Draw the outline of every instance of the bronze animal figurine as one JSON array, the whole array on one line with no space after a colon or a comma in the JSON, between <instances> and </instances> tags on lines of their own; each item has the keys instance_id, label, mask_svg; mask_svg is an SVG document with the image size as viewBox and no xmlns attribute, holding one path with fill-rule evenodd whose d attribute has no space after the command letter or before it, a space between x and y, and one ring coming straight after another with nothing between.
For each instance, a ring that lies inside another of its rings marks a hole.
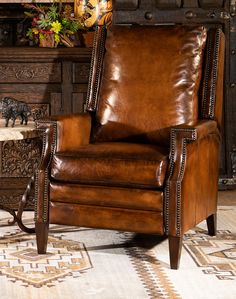
<instances>
[{"instance_id":1,"label":"bronze animal figurine","mask_svg":"<svg viewBox=\"0 0 236 299\"><path fill-rule=\"evenodd\" d=\"M14 127L15 123L17 117L21 117L21 124L23 124L23 122L26 126L28 122L28 117L31 113L30 107L24 102L23 101L19 101L11 97L3 97L0 101L0 110L2 114L2 118L6 119L5 123L5 127L8 127L9 121L11 118L12 122L12 127Z\"/></svg>"}]
</instances>

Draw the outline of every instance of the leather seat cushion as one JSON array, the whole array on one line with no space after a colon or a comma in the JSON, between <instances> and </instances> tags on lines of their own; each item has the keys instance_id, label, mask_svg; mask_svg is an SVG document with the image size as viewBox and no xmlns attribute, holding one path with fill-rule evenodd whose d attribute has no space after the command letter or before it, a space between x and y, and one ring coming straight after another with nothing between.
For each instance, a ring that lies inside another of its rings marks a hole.
<instances>
[{"instance_id":1,"label":"leather seat cushion","mask_svg":"<svg viewBox=\"0 0 236 299\"><path fill-rule=\"evenodd\" d=\"M75 184L65 184L50 182L50 201L55 202L69 204L78 204L82 205L89 206L93 205L103 207L120 208L151 211L163 212L163 192L156 190L141 189L135 188L127 188L107 186L98 186Z\"/></svg>"},{"instance_id":2,"label":"leather seat cushion","mask_svg":"<svg viewBox=\"0 0 236 299\"><path fill-rule=\"evenodd\" d=\"M81 146L78 151L64 152L56 153L53 158L51 169L51 176L54 180L67 182L68 183L76 183L95 184L117 186L154 188L163 186L164 181L168 164L168 149L153 145L148 144L138 144L115 142L111 142L107 143L98 143Z\"/></svg>"}]
</instances>

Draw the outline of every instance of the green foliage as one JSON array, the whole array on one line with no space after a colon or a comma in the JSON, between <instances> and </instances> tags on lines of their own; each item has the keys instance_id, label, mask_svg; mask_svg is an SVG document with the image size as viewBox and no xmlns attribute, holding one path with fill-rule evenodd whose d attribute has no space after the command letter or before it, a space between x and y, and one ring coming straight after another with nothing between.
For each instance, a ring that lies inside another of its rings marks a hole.
<instances>
[{"instance_id":1,"label":"green foliage","mask_svg":"<svg viewBox=\"0 0 236 299\"><path fill-rule=\"evenodd\" d=\"M80 22L72 20L70 20L63 18L61 24L62 22L62 24L64 28L73 32L77 32L79 30L84 28L81 24Z\"/></svg>"},{"instance_id":2,"label":"green foliage","mask_svg":"<svg viewBox=\"0 0 236 299\"><path fill-rule=\"evenodd\" d=\"M48 11L47 14L48 19L52 22L56 21L60 17L59 14L59 10L58 6L54 5L50 6Z\"/></svg>"},{"instance_id":3,"label":"green foliage","mask_svg":"<svg viewBox=\"0 0 236 299\"><path fill-rule=\"evenodd\" d=\"M46 15L41 14L39 17L38 21L37 19L37 24L40 29L48 29L46 28L50 27L51 21L46 13Z\"/></svg>"},{"instance_id":4,"label":"green foliage","mask_svg":"<svg viewBox=\"0 0 236 299\"><path fill-rule=\"evenodd\" d=\"M32 28L29 28L26 34L27 38L28 36L30 40L31 39L32 41L33 37L33 33Z\"/></svg>"},{"instance_id":5,"label":"green foliage","mask_svg":"<svg viewBox=\"0 0 236 299\"><path fill-rule=\"evenodd\" d=\"M62 3L54 3L50 5L26 4L22 5L26 8L30 10L30 11L25 12L25 15L30 18L32 18L32 28L29 29L27 35L31 39L36 41L36 42L48 39L47 38L46 34L50 34L54 40L55 46L60 43L63 43L67 46L73 46L73 42L71 41L71 37L79 30L84 28L80 22L80 21L74 18L72 6L68 4L63 5Z\"/></svg>"}]
</instances>

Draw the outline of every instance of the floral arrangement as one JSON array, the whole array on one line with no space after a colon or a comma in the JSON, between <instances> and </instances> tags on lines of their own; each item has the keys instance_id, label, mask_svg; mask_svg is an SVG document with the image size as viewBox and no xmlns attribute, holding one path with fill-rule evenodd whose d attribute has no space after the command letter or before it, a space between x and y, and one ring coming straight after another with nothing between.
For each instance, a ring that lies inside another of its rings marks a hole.
<instances>
[{"instance_id":1,"label":"floral arrangement","mask_svg":"<svg viewBox=\"0 0 236 299\"><path fill-rule=\"evenodd\" d=\"M26 8L25 14L27 17L32 19L31 28L28 29L27 36L36 44L38 44L43 47L57 47L60 43L68 47L72 47L80 42L82 46L84 43L84 32L88 37L88 33L92 32L95 25L104 25L108 27L111 23L112 19L112 0L74 0L74 8L69 4L63 4L61 0L59 0L49 5L31 4L23 4L24 8Z\"/></svg>"},{"instance_id":2,"label":"floral arrangement","mask_svg":"<svg viewBox=\"0 0 236 299\"><path fill-rule=\"evenodd\" d=\"M50 5L26 4L22 5L29 11L25 11L25 15L30 18L32 18L32 27L28 29L27 36L37 44L41 46L56 47L60 44L63 44L68 47L74 47L73 37L79 29L84 29L84 25L77 19L75 19L72 6L68 4L62 4L61 2L57 3L55 2Z\"/></svg>"}]
</instances>

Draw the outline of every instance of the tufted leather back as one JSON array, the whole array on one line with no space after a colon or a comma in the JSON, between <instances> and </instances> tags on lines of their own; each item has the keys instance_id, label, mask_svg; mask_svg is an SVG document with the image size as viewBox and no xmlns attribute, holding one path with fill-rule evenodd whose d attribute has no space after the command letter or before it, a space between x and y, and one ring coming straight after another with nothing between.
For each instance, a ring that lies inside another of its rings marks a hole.
<instances>
[{"instance_id":1,"label":"tufted leather back","mask_svg":"<svg viewBox=\"0 0 236 299\"><path fill-rule=\"evenodd\" d=\"M204 27L162 26L113 26L107 33L103 63L101 69L100 84L96 96L96 127L94 131L94 141L113 141L124 140L134 142L169 143L170 127L176 125L197 120L199 116L199 89L202 76L202 67L204 56L204 49L206 42L207 32Z\"/></svg>"}]
</instances>

